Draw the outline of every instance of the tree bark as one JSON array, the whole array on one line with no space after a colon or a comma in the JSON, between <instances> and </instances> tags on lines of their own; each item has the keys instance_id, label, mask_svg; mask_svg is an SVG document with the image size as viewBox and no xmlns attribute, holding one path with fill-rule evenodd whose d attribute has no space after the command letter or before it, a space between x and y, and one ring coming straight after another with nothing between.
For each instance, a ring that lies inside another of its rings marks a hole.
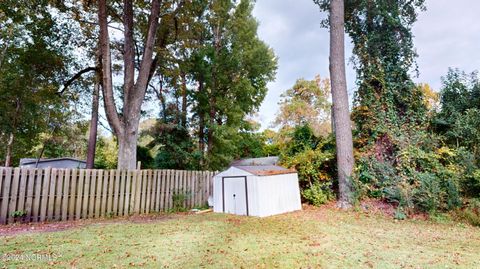
<instances>
[{"instance_id":1,"label":"tree bark","mask_svg":"<svg viewBox=\"0 0 480 269\"><path fill-rule=\"evenodd\" d=\"M214 124L215 126L216 106L216 97L218 85L217 82L217 67L216 60L218 55L221 48L221 35L220 26L218 23L214 32L214 47L213 56L212 77L210 96L209 100L210 104L209 119L209 123L207 137L208 141L207 146L207 153L210 154L213 149L214 140L213 129Z\"/></svg>"},{"instance_id":2,"label":"tree bark","mask_svg":"<svg viewBox=\"0 0 480 269\"><path fill-rule=\"evenodd\" d=\"M351 207L353 198L353 188L351 178L354 166L353 147L348 97L346 81L345 67L344 28L344 0L331 0L330 7L330 68L331 86L333 106L333 118L335 130L339 189L339 198L338 207L345 208Z\"/></svg>"},{"instance_id":3,"label":"tree bark","mask_svg":"<svg viewBox=\"0 0 480 269\"><path fill-rule=\"evenodd\" d=\"M7 145L5 161L5 167L10 167L12 164L12 153L13 151L14 135L12 131L9 136L8 142Z\"/></svg>"},{"instance_id":4,"label":"tree bark","mask_svg":"<svg viewBox=\"0 0 480 269\"><path fill-rule=\"evenodd\" d=\"M7 145L5 161L5 167L10 167L12 164L13 147L15 136L14 132L16 128L17 122L17 116L19 113L21 107L21 103L19 98L17 98L16 101L16 107L15 111L16 113L13 120L13 129L10 133Z\"/></svg>"},{"instance_id":5,"label":"tree bark","mask_svg":"<svg viewBox=\"0 0 480 269\"><path fill-rule=\"evenodd\" d=\"M185 73L183 73L181 74L182 82L182 112L181 123L183 128L186 128L187 126L187 92L186 77Z\"/></svg>"},{"instance_id":6,"label":"tree bark","mask_svg":"<svg viewBox=\"0 0 480 269\"><path fill-rule=\"evenodd\" d=\"M205 150L205 114L202 108L202 107L201 103L197 106L201 108L197 111L197 112L199 119L198 140L199 150L201 154L200 165L203 169L204 162ZM201 93L203 90L203 82L201 79L199 82L198 92Z\"/></svg>"},{"instance_id":7,"label":"tree bark","mask_svg":"<svg viewBox=\"0 0 480 269\"><path fill-rule=\"evenodd\" d=\"M122 125L121 118L119 117L115 103L113 90L112 79L112 68L110 44L109 34L108 29L106 0L99 0L98 5L98 12L100 31L99 36L101 56L102 89L103 90L103 94L105 110L107 119L115 135L119 135L122 131Z\"/></svg>"},{"instance_id":8,"label":"tree bark","mask_svg":"<svg viewBox=\"0 0 480 269\"><path fill-rule=\"evenodd\" d=\"M207 138L208 141L207 146L207 153L211 153L211 152L213 149L214 138L213 131L213 126L215 125L216 105L216 100L214 96L213 95L210 99L210 105L209 118L209 122Z\"/></svg>"},{"instance_id":9,"label":"tree bark","mask_svg":"<svg viewBox=\"0 0 480 269\"><path fill-rule=\"evenodd\" d=\"M96 149L97 136L98 124L98 117L99 101L100 85L98 81L97 81L94 86L92 101L92 111L90 123L89 139L88 144L87 152L86 169L94 169L94 164Z\"/></svg>"}]
</instances>

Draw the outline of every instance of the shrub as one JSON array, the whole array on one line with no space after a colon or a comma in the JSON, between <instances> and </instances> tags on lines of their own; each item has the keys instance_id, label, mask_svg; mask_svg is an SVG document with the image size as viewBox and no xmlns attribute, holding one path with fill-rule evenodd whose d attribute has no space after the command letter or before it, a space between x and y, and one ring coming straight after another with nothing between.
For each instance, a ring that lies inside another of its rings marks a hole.
<instances>
[{"instance_id":1,"label":"shrub","mask_svg":"<svg viewBox=\"0 0 480 269\"><path fill-rule=\"evenodd\" d=\"M460 209L458 209L452 213L454 214L453 215L457 220L464 221L474 226L480 226L480 199L471 199L464 208Z\"/></svg>"},{"instance_id":2,"label":"shrub","mask_svg":"<svg viewBox=\"0 0 480 269\"><path fill-rule=\"evenodd\" d=\"M441 208L442 200L442 196L444 196L444 192L441 187L440 183L437 177L430 173L418 173L418 187L413 190L413 201L416 207L422 211L429 212L433 212Z\"/></svg>"},{"instance_id":3,"label":"shrub","mask_svg":"<svg viewBox=\"0 0 480 269\"><path fill-rule=\"evenodd\" d=\"M19 210L20 211L15 211L10 214L11 217L15 218L19 218L24 217L26 216L26 212L25 211Z\"/></svg>"},{"instance_id":4,"label":"shrub","mask_svg":"<svg viewBox=\"0 0 480 269\"><path fill-rule=\"evenodd\" d=\"M318 137L314 135L313 130L307 125L303 125L295 128L289 135L289 143L282 148L281 156L281 162L283 166L296 169L298 173L300 187L303 199L307 202L317 206L325 203L333 198L332 186L334 183L333 179L336 178L336 165L334 139L333 136L325 137Z\"/></svg>"},{"instance_id":5,"label":"shrub","mask_svg":"<svg viewBox=\"0 0 480 269\"><path fill-rule=\"evenodd\" d=\"M333 200L335 197L331 189L331 183L329 182L327 183L316 183L312 184L309 188L305 189L302 191L302 195L305 200L311 204L315 206L319 206L328 202L329 201Z\"/></svg>"},{"instance_id":6,"label":"shrub","mask_svg":"<svg viewBox=\"0 0 480 269\"><path fill-rule=\"evenodd\" d=\"M385 192L392 194L390 195L393 202L400 202L398 195L397 190L391 189L391 183L401 181L397 174L397 171L394 166L387 162L380 162L372 157L363 157L357 162L356 175L356 182L357 180L359 185L356 189L361 192L360 197L365 196L375 198L385 198Z\"/></svg>"},{"instance_id":7,"label":"shrub","mask_svg":"<svg viewBox=\"0 0 480 269\"><path fill-rule=\"evenodd\" d=\"M184 202L188 199L189 195L180 191L179 193L176 193L172 195L173 205L172 212L185 212L186 210L186 208L184 206Z\"/></svg>"},{"instance_id":8,"label":"shrub","mask_svg":"<svg viewBox=\"0 0 480 269\"><path fill-rule=\"evenodd\" d=\"M465 194L470 197L473 197L480 198L480 169L477 169L467 174L463 179L461 183L462 183L462 189Z\"/></svg>"},{"instance_id":9,"label":"shrub","mask_svg":"<svg viewBox=\"0 0 480 269\"><path fill-rule=\"evenodd\" d=\"M459 159L460 151L446 147L437 148L430 146L424 148L410 145L399 151L394 159L380 161L373 155L363 157L357 162L356 179L358 183L358 188L362 195L375 198L382 198L403 208L406 213L411 213L415 210L426 212L431 212L449 210L457 208L461 205L461 192L460 183L467 173L466 165Z\"/></svg>"}]
</instances>

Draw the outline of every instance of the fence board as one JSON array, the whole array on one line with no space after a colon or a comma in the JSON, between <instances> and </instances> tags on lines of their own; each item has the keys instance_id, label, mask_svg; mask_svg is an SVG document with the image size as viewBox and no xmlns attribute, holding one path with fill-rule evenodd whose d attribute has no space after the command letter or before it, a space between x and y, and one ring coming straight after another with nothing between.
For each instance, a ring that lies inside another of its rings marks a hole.
<instances>
[{"instance_id":1,"label":"fence board","mask_svg":"<svg viewBox=\"0 0 480 269\"><path fill-rule=\"evenodd\" d=\"M194 208L195 206L196 193L195 190L196 186L195 181L195 173L192 172L194 171L187 171L187 181L189 181L189 187L191 195L189 197L189 204L188 208Z\"/></svg>"},{"instance_id":2,"label":"fence board","mask_svg":"<svg viewBox=\"0 0 480 269\"><path fill-rule=\"evenodd\" d=\"M3 187L2 189L3 185L3 181L5 181L6 175L6 169L2 167L0 167L0 201L2 201L3 195L2 196ZM1 202L0 204L0 210L1 208Z\"/></svg>"},{"instance_id":3,"label":"fence board","mask_svg":"<svg viewBox=\"0 0 480 269\"><path fill-rule=\"evenodd\" d=\"M76 169L72 169L71 174L70 186L69 195L69 200L68 219L72 221L75 217L76 196L78 194L76 193L77 187L77 180L78 170Z\"/></svg>"},{"instance_id":4,"label":"fence board","mask_svg":"<svg viewBox=\"0 0 480 269\"><path fill-rule=\"evenodd\" d=\"M208 180L207 184L208 192L209 194L213 194L213 176L216 174L213 172L207 171L207 176Z\"/></svg>"},{"instance_id":5,"label":"fence board","mask_svg":"<svg viewBox=\"0 0 480 269\"><path fill-rule=\"evenodd\" d=\"M140 203L141 203L140 208L140 213L142 213L142 215L145 211L146 197L146 193L147 179L148 175L147 170L144 170L140 173L142 174L141 179L142 177L142 187L141 191Z\"/></svg>"},{"instance_id":6,"label":"fence board","mask_svg":"<svg viewBox=\"0 0 480 269\"><path fill-rule=\"evenodd\" d=\"M157 178L156 185L157 185L156 189L156 193L155 197L156 201L155 209L158 213L159 212L162 210L163 203L162 198L162 182L163 174L164 170L159 170L157 174Z\"/></svg>"},{"instance_id":7,"label":"fence board","mask_svg":"<svg viewBox=\"0 0 480 269\"><path fill-rule=\"evenodd\" d=\"M108 192L109 176L109 171L105 169L104 173L102 190L101 207L100 211L102 217L105 217L107 213L107 207L106 209L107 203Z\"/></svg>"},{"instance_id":8,"label":"fence board","mask_svg":"<svg viewBox=\"0 0 480 269\"><path fill-rule=\"evenodd\" d=\"M2 192L2 203L0 209L0 223L2 224L6 224L7 222L8 212L9 196L11 187L12 179L12 168L8 168L3 171L5 171L5 175Z\"/></svg>"},{"instance_id":9,"label":"fence board","mask_svg":"<svg viewBox=\"0 0 480 269\"><path fill-rule=\"evenodd\" d=\"M39 169L35 169L35 180L34 182L35 186L33 202L32 211L32 221L36 222L39 221L40 204L42 193L42 186L43 182L42 182L44 175L44 170Z\"/></svg>"},{"instance_id":10,"label":"fence board","mask_svg":"<svg viewBox=\"0 0 480 269\"><path fill-rule=\"evenodd\" d=\"M36 175L35 176L36 172L37 169L25 169L25 176L27 187L25 202L25 206L23 210L25 211L25 216L28 221L32 221L33 201L33 196L34 186Z\"/></svg>"},{"instance_id":11,"label":"fence board","mask_svg":"<svg viewBox=\"0 0 480 269\"><path fill-rule=\"evenodd\" d=\"M167 172L166 170L162 170L161 172L160 170L160 191L159 195L160 203L160 211L165 211L165 201L166 193L165 189L166 185L166 180Z\"/></svg>"},{"instance_id":12,"label":"fence board","mask_svg":"<svg viewBox=\"0 0 480 269\"><path fill-rule=\"evenodd\" d=\"M96 193L95 198L95 207L94 214L95 218L96 218L100 217L101 213L100 211L101 209L101 203L103 184L103 170L98 170L97 175Z\"/></svg>"},{"instance_id":13,"label":"fence board","mask_svg":"<svg viewBox=\"0 0 480 269\"><path fill-rule=\"evenodd\" d=\"M169 180L169 184L167 188L168 196L168 203L167 210L168 210L173 208L173 195L174 195L176 190L175 179L176 178L175 174L175 170L169 170L170 172Z\"/></svg>"},{"instance_id":14,"label":"fence board","mask_svg":"<svg viewBox=\"0 0 480 269\"><path fill-rule=\"evenodd\" d=\"M18 211L25 212L25 204L26 190L27 178L28 174L28 170L24 168L21 168L20 173L20 180L19 185L18 198L17 205L15 211Z\"/></svg>"},{"instance_id":15,"label":"fence board","mask_svg":"<svg viewBox=\"0 0 480 269\"><path fill-rule=\"evenodd\" d=\"M131 186L130 195L131 197L129 203L130 211L128 212L132 213L136 213L135 208L136 193L137 187L138 182L137 175L136 171L130 171L132 180L131 181Z\"/></svg>"},{"instance_id":16,"label":"fence board","mask_svg":"<svg viewBox=\"0 0 480 269\"><path fill-rule=\"evenodd\" d=\"M53 220L54 214L55 199L55 195L57 180L57 173L58 173L57 169L52 169L50 176L50 183L48 201L47 206L48 204L47 211L47 220L49 221Z\"/></svg>"},{"instance_id":17,"label":"fence board","mask_svg":"<svg viewBox=\"0 0 480 269\"><path fill-rule=\"evenodd\" d=\"M183 195L183 207L186 208L187 206L188 188L186 180L185 182L186 175L186 171L180 171L180 190Z\"/></svg>"},{"instance_id":18,"label":"fence board","mask_svg":"<svg viewBox=\"0 0 480 269\"><path fill-rule=\"evenodd\" d=\"M204 187L203 189L204 183L204 179L201 172L197 171L197 181L198 183L197 188L196 190L198 195L196 203L197 203L197 206L202 207L203 205Z\"/></svg>"},{"instance_id":19,"label":"fence board","mask_svg":"<svg viewBox=\"0 0 480 269\"><path fill-rule=\"evenodd\" d=\"M127 171L126 178L126 189L125 200L124 211L124 215L129 215L132 211L133 213L133 208L131 209L130 203L134 201L133 199L130 199L134 197L134 196L132 188L134 175L135 171Z\"/></svg>"},{"instance_id":20,"label":"fence board","mask_svg":"<svg viewBox=\"0 0 480 269\"><path fill-rule=\"evenodd\" d=\"M191 171L184 171L185 179L184 178L185 183L186 195L184 204L186 208L192 208L193 206L192 199L194 195L194 194L192 191L193 184Z\"/></svg>"},{"instance_id":21,"label":"fence board","mask_svg":"<svg viewBox=\"0 0 480 269\"><path fill-rule=\"evenodd\" d=\"M126 172L127 172L126 170L122 170L121 173L120 187L119 198L119 209L118 214L119 216L123 216L124 214L124 206L125 190Z\"/></svg>"},{"instance_id":22,"label":"fence board","mask_svg":"<svg viewBox=\"0 0 480 269\"><path fill-rule=\"evenodd\" d=\"M170 171L168 170L164 170L164 173L162 179L163 183L162 184L162 192L163 206L162 211L167 211L168 207L168 191L169 193L168 185L169 187L168 183L170 175Z\"/></svg>"},{"instance_id":23,"label":"fence board","mask_svg":"<svg viewBox=\"0 0 480 269\"><path fill-rule=\"evenodd\" d=\"M12 212L16 211L17 199L19 185L20 173L20 168L15 168L14 171L13 180L11 184L11 188L10 192L11 192L9 201L8 212L8 222L12 222L13 221L13 217L11 215Z\"/></svg>"},{"instance_id":24,"label":"fence board","mask_svg":"<svg viewBox=\"0 0 480 269\"><path fill-rule=\"evenodd\" d=\"M191 198L192 207L195 208L199 207L198 206L199 194L198 190L199 184L199 178L197 173L195 172L197 171L191 171L191 177L190 179L192 183L192 191L194 194Z\"/></svg>"},{"instance_id":25,"label":"fence board","mask_svg":"<svg viewBox=\"0 0 480 269\"><path fill-rule=\"evenodd\" d=\"M210 192L208 182L209 184L209 177L207 172L206 171L202 171L203 176L204 188L205 188L203 201L204 203L208 203L208 200Z\"/></svg>"},{"instance_id":26,"label":"fence board","mask_svg":"<svg viewBox=\"0 0 480 269\"><path fill-rule=\"evenodd\" d=\"M151 191L151 199L150 206L149 210L153 212L157 211L156 208L156 192L158 176L158 170L153 170L152 172Z\"/></svg>"},{"instance_id":27,"label":"fence board","mask_svg":"<svg viewBox=\"0 0 480 269\"><path fill-rule=\"evenodd\" d=\"M124 196L123 215L126 216L128 215L129 211L129 206L130 198L131 192L130 194L131 188L131 180L132 174L130 171L126 171L125 174L124 182L125 188L122 194Z\"/></svg>"},{"instance_id":28,"label":"fence board","mask_svg":"<svg viewBox=\"0 0 480 269\"><path fill-rule=\"evenodd\" d=\"M151 203L151 198L152 187L154 179L154 175L152 170L148 170L147 186L147 190L146 195L147 193L146 200L145 212L146 214L150 213Z\"/></svg>"},{"instance_id":29,"label":"fence board","mask_svg":"<svg viewBox=\"0 0 480 269\"><path fill-rule=\"evenodd\" d=\"M49 194L50 190L49 189L50 185L51 173L51 168L50 170L49 168L44 171L43 182L42 195L41 199L40 212L40 221L42 222L46 220L47 215L47 211Z\"/></svg>"},{"instance_id":30,"label":"fence board","mask_svg":"<svg viewBox=\"0 0 480 269\"><path fill-rule=\"evenodd\" d=\"M195 201L198 199L198 194L197 190L199 183L198 185L198 180L197 173L193 171L189 171L190 176L190 180L191 188L192 195L190 199L191 203L190 207L193 208L197 207L198 205L199 204Z\"/></svg>"},{"instance_id":31,"label":"fence board","mask_svg":"<svg viewBox=\"0 0 480 269\"><path fill-rule=\"evenodd\" d=\"M56 220L60 220L61 218L62 197L63 191L63 187L64 171L63 169L59 169L58 171L57 169L57 179L55 201L55 205L53 219Z\"/></svg>"},{"instance_id":32,"label":"fence board","mask_svg":"<svg viewBox=\"0 0 480 269\"><path fill-rule=\"evenodd\" d=\"M171 202L170 209L174 207L174 195L177 195L178 193L178 188L179 190L178 183L178 177L179 171L172 170L172 181L173 189L171 193L170 202Z\"/></svg>"},{"instance_id":33,"label":"fence board","mask_svg":"<svg viewBox=\"0 0 480 269\"><path fill-rule=\"evenodd\" d=\"M109 188L107 200L107 209L105 213L107 217L113 214L113 201L114 195L115 177L115 172L114 170L110 170L109 186L107 187Z\"/></svg>"},{"instance_id":34,"label":"fence board","mask_svg":"<svg viewBox=\"0 0 480 269\"><path fill-rule=\"evenodd\" d=\"M68 209L68 205L70 192L70 181L71 179L70 174L71 170L70 169L66 169L64 172L64 176L65 176L64 180L63 189L62 208L61 213L61 219L63 220L67 220Z\"/></svg>"},{"instance_id":35,"label":"fence board","mask_svg":"<svg viewBox=\"0 0 480 269\"><path fill-rule=\"evenodd\" d=\"M200 194L199 201L199 206L204 206L205 194L206 187L205 189L204 185L205 187L205 177L203 176L203 172L196 172L198 173L199 181L199 190Z\"/></svg>"},{"instance_id":36,"label":"fence board","mask_svg":"<svg viewBox=\"0 0 480 269\"><path fill-rule=\"evenodd\" d=\"M98 171L94 169L93 171L92 169L91 177L89 194L88 209L88 218L92 218L94 216L95 204L95 195L96 189L97 173Z\"/></svg>"},{"instance_id":37,"label":"fence board","mask_svg":"<svg viewBox=\"0 0 480 269\"><path fill-rule=\"evenodd\" d=\"M141 171L136 171L135 174L135 192L134 196L136 197L134 203L134 207L133 212L137 214L140 212L140 196L142 179L141 175Z\"/></svg>"},{"instance_id":38,"label":"fence board","mask_svg":"<svg viewBox=\"0 0 480 269\"><path fill-rule=\"evenodd\" d=\"M83 216L82 211L83 197L84 193L83 192L85 185L85 174L86 170L82 170L79 170L78 189L77 197L76 202L76 210L75 215L77 220L81 218Z\"/></svg>"},{"instance_id":39,"label":"fence board","mask_svg":"<svg viewBox=\"0 0 480 269\"><path fill-rule=\"evenodd\" d=\"M115 185L113 201L113 215L116 216L118 215L118 205L120 186L120 174L121 174L120 170L116 170Z\"/></svg>"},{"instance_id":40,"label":"fence board","mask_svg":"<svg viewBox=\"0 0 480 269\"><path fill-rule=\"evenodd\" d=\"M177 171L173 170L174 178L174 193L177 194L179 193L179 183L180 171Z\"/></svg>"},{"instance_id":41,"label":"fence board","mask_svg":"<svg viewBox=\"0 0 480 269\"><path fill-rule=\"evenodd\" d=\"M89 204L90 188L91 176L92 170L88 169L85 172L84 186L83 191L83 200L81 212L82 212L82 218L85 219L88 217L88 208Z\"/></svg>"},{"instance_id":42,"label":"fence board","mask_svg":"<svg viewBox=\"0 0 480 269\"><path fill-rule=\"evenodd\" d=\"M189 184L191 183L188 177L190 172L191 171L182 171L183 175L183 179L182 184L183 182L183 187L185 195L185 197L183 201L183 207L188 208L191 206L190 203L190 198L193 194L192 193L192 186Z\"/></svg>"}]
</instances>

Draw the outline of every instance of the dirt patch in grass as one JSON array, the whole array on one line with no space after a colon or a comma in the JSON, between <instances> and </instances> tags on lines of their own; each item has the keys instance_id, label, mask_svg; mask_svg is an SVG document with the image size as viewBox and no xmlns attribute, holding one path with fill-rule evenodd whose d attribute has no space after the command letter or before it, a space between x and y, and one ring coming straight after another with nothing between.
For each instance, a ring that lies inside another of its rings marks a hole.
<instances>
[{"instance_id":1,"label":"dirt patch in grass","mask_svg":"<svg viewBox=\"0 0 480 269\"><path fill-rule=\"evenodd\" d=\"M395 206L390 203L388 203L384 201L376 199L366 199L360 202L360 208L365 212L377 214L382 214L386 216L393 217L395 214L395 210L396 210Z\"/></svg>"},{"instance_id":2,"label":"dirt patch in grass","mask_svg":"<svg viewBox=\"0 0 480 269\"><path fill-rule=\"evenodd\" d=\"M158 214L138 215L114 218L109 219L105 218L95 219L63 221L55 222L27 223L17 223L6 225L0 225L0 236L11 236L26 233L32 233L51 232L60 231L85 227L91 225L101 225L121 223L148 223L168 220L192 214L193 213L178 213L176 214Z\"/></svg>"}]
</instances>

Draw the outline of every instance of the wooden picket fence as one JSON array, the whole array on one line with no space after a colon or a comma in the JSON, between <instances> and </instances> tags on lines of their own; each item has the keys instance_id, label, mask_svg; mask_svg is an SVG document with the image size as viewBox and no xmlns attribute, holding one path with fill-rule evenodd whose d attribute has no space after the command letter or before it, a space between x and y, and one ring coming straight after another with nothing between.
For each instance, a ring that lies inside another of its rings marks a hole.
<instances>
[{"instance_id":1,"label":"wooden picket fence","mask_svg":"<svg viewBox=\"0 0 480 269\"><path fill-rule=\"evenodd\" d=\"M212 183L215 172L205 171L159 170L99 170L77 169L64 169L0 168L0 225L17 221L30 222L73 220L92 218L122 216L134 214L144 214L171 210L175 206L182 206L187 209L203 206L207 204L208 198L213 192Z\"/></svg>"}]
</instances>

